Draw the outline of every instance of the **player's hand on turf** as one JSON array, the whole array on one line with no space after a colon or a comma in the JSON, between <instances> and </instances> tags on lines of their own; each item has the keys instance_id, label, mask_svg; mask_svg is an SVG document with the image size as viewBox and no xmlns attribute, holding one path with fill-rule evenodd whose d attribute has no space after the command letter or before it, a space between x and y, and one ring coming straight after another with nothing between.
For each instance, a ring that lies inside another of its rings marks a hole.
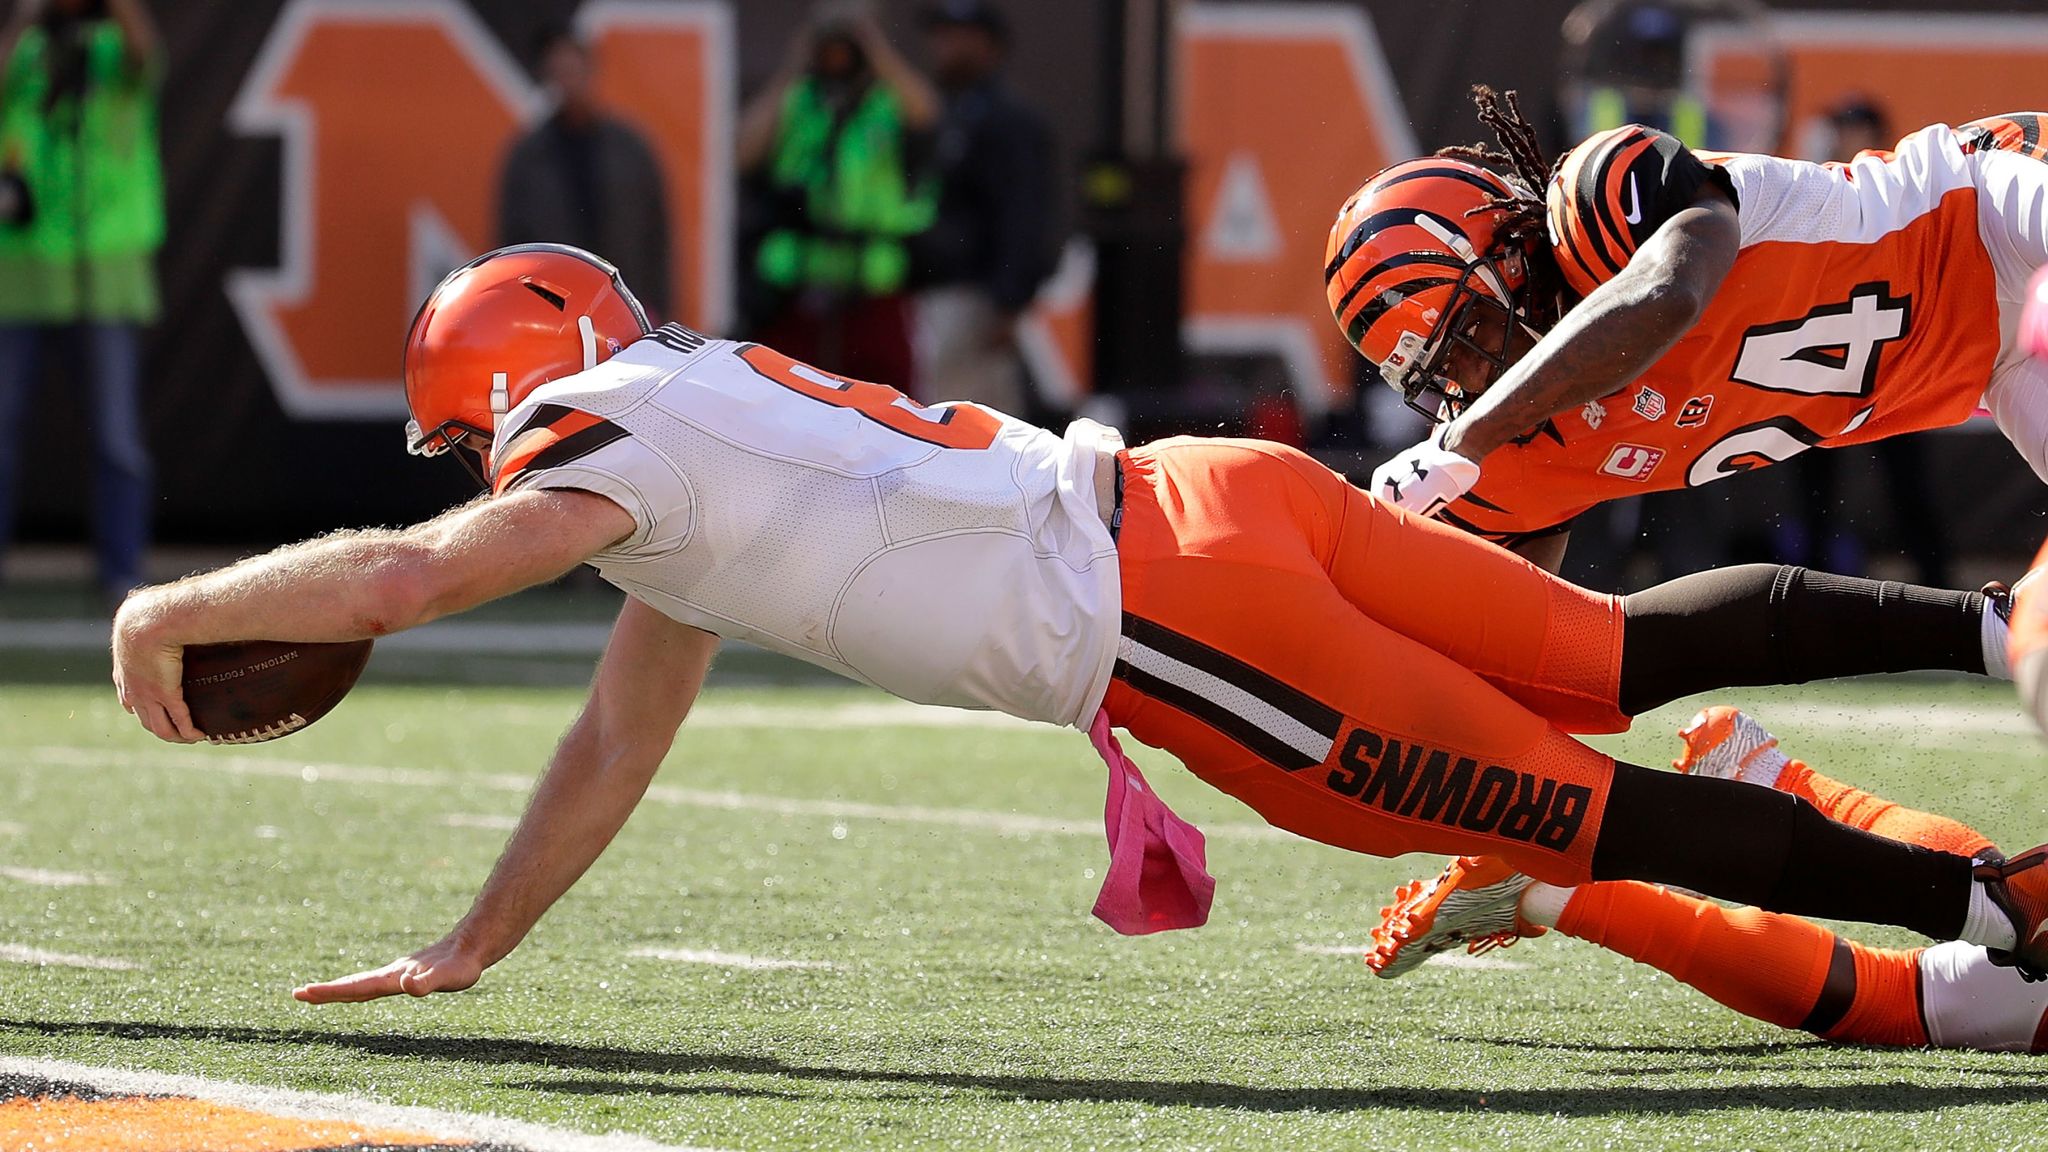
<instances>
[{"instance_id":1,"label":"player's hand on turf","mask_svg":"<svg viewBox=\"0 0 2048 1152\"><path fill-rule=\"evenodd\" d=\"M294 999L311 1004L362 1002L401 994L422 997L439 992L458 992L470 988L479 980L484 966L470 951L451 940L446 940L381 967L332 980L298 987L292 992Z\"/></svg>"},{"instance_id":2,"label":"player's hand on turf","mask_svg":"<svg viewBox=\"0 0 2048 1152\"><path fill-rule=\"evenodd\" d=\"M123 709L136 717L147 731L163 740L178 743L195 743L207 738L195 726L182 694L183 645L166 641L155 628L147 593L129 596L114 619L111 642L114 683Z\"/></svg>"},{"instance_id":3,"label":"player's hand on turf","mask_svg":"<svg viewBox=\"0 0 2048 1152\"><path fill-rule=\"evenodd\" d=\"M1432 515L1467 492L1480 479L1480 464L1442 446L1445 428L1440 426L1428 439L1397 454L1372 472L1369 492L1384 502L1424 516Z\"/></svg>"}]
</instances>

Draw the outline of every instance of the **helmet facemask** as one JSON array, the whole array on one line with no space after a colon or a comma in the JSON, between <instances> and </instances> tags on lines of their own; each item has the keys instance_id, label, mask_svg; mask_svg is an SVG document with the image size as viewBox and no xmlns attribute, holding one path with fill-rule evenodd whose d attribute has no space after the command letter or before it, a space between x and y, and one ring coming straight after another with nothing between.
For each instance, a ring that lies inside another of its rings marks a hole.
<instances>
[{"instance_id":1,"label":"helmet facemask","mask_svg":"<svg viewBox=\"0 0 2048 1152\"><path fill-rule=\"evenodd\" d=\"M1436 423L1456 418L1473 399L1493 384L1521 357L1514 352L1516 333L1522 333L1532 343L1543 336L1531 321L1529 307L1532 290L1527 276L1509 276L1510 265L1519 259L1514 253L1498 253L1470 260L1450 291L1449 300L1425 340L1413 366L1395 386L1400 391L1407 406ZM1469 389L1445 369L1458 349L1472 355L1489 368L1483 384Z\"/></svg>"}]
</instances>

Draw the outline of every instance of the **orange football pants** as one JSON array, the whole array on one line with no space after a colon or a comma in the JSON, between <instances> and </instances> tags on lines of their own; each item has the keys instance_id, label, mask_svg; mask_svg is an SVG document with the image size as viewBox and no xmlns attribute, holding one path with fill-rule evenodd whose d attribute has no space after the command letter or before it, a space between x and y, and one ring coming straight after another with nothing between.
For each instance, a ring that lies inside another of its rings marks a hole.
<instances>
[{"instance_id":1,"label":"orange football pants","mask_svg":"<svg viewBox=\"0 0 2048 1152\"><path fill-rule=\"evenodd\" d=\"M1200 778L1249 805L1275 826L1346 849L1387 857L1413 852L1499 855L1526 873L1559 885L1587 881L1614 762L1565 733L1626 729L1617 704L1623 625L1619 599L1582 590L1483 540L1380 503L1299 451L1260 441L1176 438L1124 452L1125 492L1119 540L1124 616L1116 672L1105 701L1111 720L1142 742L1175 754Z\"/></svg>"}]
</instances>

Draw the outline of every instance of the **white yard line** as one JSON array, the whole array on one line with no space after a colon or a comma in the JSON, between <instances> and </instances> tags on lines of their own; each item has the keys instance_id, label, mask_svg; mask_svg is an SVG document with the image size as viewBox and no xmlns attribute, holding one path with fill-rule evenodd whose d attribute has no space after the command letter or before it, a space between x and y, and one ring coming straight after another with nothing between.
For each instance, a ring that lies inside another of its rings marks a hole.
<instances>
[{"instance_id":1,"label":"white yard line","mask_svg":"<svg viewBox=\"0 0 2048 1152\"><path fill-rule=\"evenodd\" d=\"M116 1070L53 1060L0 1056L0 1075L23 1076L86 1085L106 1093L189 1097L278 1116L347 1122L368 1127L428 1133L447 1142L471 1141L529 1152L703 1152L707 1150L660 1144L639 1136L619 1132L592 1135L497 1117L384 1103L361 1096L297 1091L173 1074Z\"/></svg>"},{"instance_id":2,"label":"white yard line","mask_svg":"<svg viewBox=\"0 0 2048 1152\"><path fill-rule=\"evenodd\" d=\"M0 961L31 965L114 971L140 970L144 965L122 959L57 952L25 945L0 943Z\"/></svg>"},{"instance_id":3,"label":"white yard line","mask_svg":"<svg viewBox=\"0 0 2048 1152\"><path fill-rule=\"evenodd\" d=\"M748 970L783 970L787 969L828 970L838 967L830 962L762 957L708 950L642 947L629 950L629 956L675 962L707 965Z\"/></svg>"},{"instance_id":4,"label":"white yard line","mask_svg":"<svg viewBox=\"0 0 2048 1152\"><path fill-rule=\"evenodd\" d=\"M61 746L30 748L21 757L27 763L71 767L177 767L264 778L368 785L446 788L469 785L522 794L532 790L532 777L509 774L458 774L429 770L291 760L166 748L162 753L100 752ZM1006 834L1102 835L1100 818L1068 819L984 810L879 804L843 800L782 797L730 791L699 790L657 785L646 791L648 801L701 809L917 823L976 829ZM1224 823L1203 829L1213 839L1291 840L1293 835L1264 824Z\"/></svg>"},{"instance_id":5,"label":"white yard line","mask_svg":"<svg viewBox=\"0 0 2048 1152\"><path fill-rule=\"evenodd\" d=\"M26 884L51 887L66 887L96 885L106 883L104 878L93 874L14 866L0 866L0 877Z\"/></svg>"}]
</instances>

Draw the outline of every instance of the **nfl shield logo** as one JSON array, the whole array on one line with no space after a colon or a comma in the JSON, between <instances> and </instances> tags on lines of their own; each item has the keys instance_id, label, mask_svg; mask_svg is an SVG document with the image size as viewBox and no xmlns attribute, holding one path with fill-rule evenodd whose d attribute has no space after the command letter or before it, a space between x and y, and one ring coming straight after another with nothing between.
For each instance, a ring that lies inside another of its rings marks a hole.
<instances>
[{"instance_id":1,"label":"nfl shield logo","mask_svg":"<svg viewBox=\"0 0 2048 1152\"><path fill-rule=\"evenodd\" d=\"M1633 408L1637 414L1650 421L1660 420L1667 412L1667 405L1664 397L1652 388L1644 385L1634 399Z\"/></svg>"}]
</instances>

